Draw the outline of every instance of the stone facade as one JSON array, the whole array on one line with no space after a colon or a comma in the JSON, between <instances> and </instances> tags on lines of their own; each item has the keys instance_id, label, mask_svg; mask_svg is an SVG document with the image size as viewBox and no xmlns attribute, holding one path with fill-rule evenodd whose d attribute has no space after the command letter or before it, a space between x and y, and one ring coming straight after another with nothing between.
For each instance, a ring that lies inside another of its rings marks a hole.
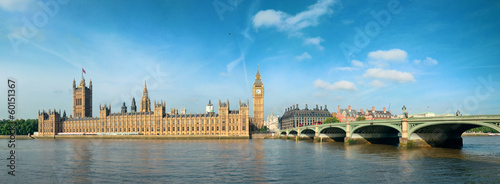
<instances>
[{"instance_id":1,"label":"stone facade","mask_svg":"<svg viewBox=\"0 0 500 184\"><path fill-rule=\"evenodd\" d=\"M177 109L171 109L170 113L166 113L166 103L163 101L154 102L154 112L149 108L150 100L147 93L146 83L145 85L141 105L140 112L136 112L135 97L132 101L131 111L127 112L125 102L123 105L120 113L111 113L111 107L107 105L99 106L99 117L92 117L92 93L91 82L87 89L83 77L79 87L73 86L74 91L73 96L73 110L75 116L66 117L66 114L61 115L60 111L53 110L38 112L39 126L39 136L52 136L60 134L86 134L111 135L115 134L148 135L202 135L225 136L249 136L249 101L242 103L239 101L238 110L231 110L229 104L229 99L225 102L219 101L218 115L214 111L197 114L179 114ZM85 99L86 103L74 103L79 99ZM80 89L85 92L79 92Z\"/></svg>"},{"instance_id":2,"label":"stone facade","mask_svg":"<svg viewBox=\"0 0 500 184\"><path fill-rule=\"evenodd\" d=\"M384 107L382 111L380 110L375 110L375 106L370 110L367 109L365 112L362 108L359 112L355 109L351 109L351 108L350 104L347 109L341 109L339 105L338 107L338 111L335 115L340 122L349 122L356 121L356 118L361 117L365 117L365 120L375 120L386 119L390 119L393 117L390 111L387 111L385 107Z\"/></svg>"},{"instance_id":3,"label":"stone facade","mask_svg":"<svg viewBox=\"0 0 500 184\"><path fill-rule=\"evenodd\" d=\"M253 85L252 93L253 95L253 116L254 118L253 123L255 127L259 129L263 128L264 124L264 86L261 80L261 76L258 68L257 71L254 84Z\"/></svg>"},{"instance_id":4,"label":"stone facade","mask_svg":"<svg viewBox=\"0 0 500 184\"><path fill-rule=\"evenodd\" d=\"M385 119L389 119L393 118L393 116L390 111L387 111L385 106L384 108L383 106L383 110L375 110L375 106L374 108L373 106L371 110L366 109L366 111L365 111L362 109L360 109L360 111L358 114L358 116L364 116L365 118L365 120L376 120Z\"/></svg>"},{"instance_id":5,"label":"stone facade","mask_svg":"<svg viewBox=\"0 0 500 184\"><path fill-rule=\"evenodd\" d=\"M353 110L349 104L348 109L341 109L339 105L338 108L338 110L336 114L336 118L340 121L338 122L345 122L350 121L348 122L356 121L356 119L358 116L357 110L355 109Z\"/></svg>"},{"instance_id":6,"label":"stone facade","mask_svg":"<svg viewBox=\"0 0 500 184\"><path fill-rule=\"evenodd\" d=\"M322 122L327 119L325 118L332 117L330 112L328 110L326 104L323 110L323 107L319 107L316 104L316 108L312 109L308 109L307 104L306 105L304 109L299 109L298 104L297 104L285 109L285 112L281 118L279 118L280 129L286 129L298 127L311 125L319 121L320 122Z\"/></svg>"},{"instance_id":7,"label":"stone facade","mask_svg":"<svg viewBox=\"0 0 500 184\"><path fill-rule=\"evenodd\" d=\"M74 78L73 83L73 116L76 117L92 117L92 83L91 79L87 88L85 84L85 80L82 76L82 79L79 86L77 88L76 83Z\"/></svg>"},{"instance_id":8,"label":"stone facade","mask_svg":"<svg viewBox=\"0 0 500 184\"><path fill-rule=\"evenodd\" d=\"M279 125L279 116L276 116L272 113L268 115L266 121L264 122L264 126L266 126L268 128L269 132L274 132L278 133L280 129L279 128L278 123Z\"/></svg>"}]
</instances>

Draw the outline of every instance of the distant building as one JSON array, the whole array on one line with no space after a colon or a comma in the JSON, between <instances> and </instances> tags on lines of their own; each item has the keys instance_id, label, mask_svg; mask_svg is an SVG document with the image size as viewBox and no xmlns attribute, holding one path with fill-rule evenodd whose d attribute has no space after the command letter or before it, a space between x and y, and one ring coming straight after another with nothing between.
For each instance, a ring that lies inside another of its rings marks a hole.
<instances>
[{"instance_id":1,"label":"distant building","mask_svg":"<svg viewBox=\"0 0 500 184\"><path fill-rule=\"evenodd\" d=\"M268 114L266 121L264 122L264 126L266 126L270 132L279 132L279 116L275 116L272 112L269 116Z\"/></svg>"},{"instance_id":2,"label":"distant building","mask_svg":"<svg viewBox=\"0 0 500 184\"><path fill-rule=\"evenodd\" d=\"M387 111L385 107L381 110L375 110L375 106L374 108L373 106L371 110L364 111L362 108L358 113L356 109L351 109L351 108L350 104L347 109L341 109L339 105L338 110L336 114L337 119L341 122L345 122L349 121L350 122L355 121L359 117L365 117L365 120L372 120L387 119L391 119L393 116L390 111Z\"/></svg>"},{"instance_id":3,"label":"distant building","mask_svg":"<svg viewBox=\"0 0 500 184\"><path fill-rule=\"evenodd\" d=\"M393 118L393 116L389 110L388 112L384 106L382 111L378 110L375 110L375 107L372 107L372 108L369 112L367 108L367 110L366 112L361 109L360 110L359 114L358 112L358 117L364 116L366 120L374 120L385 119L389 119Z\"/></svg>"},{"instance_id":4,"label":"distant building","mask_svg":"<svg viewBox=\"0 0 500 184\"><path fill-rule=\"evenodd\" d=\"M330 112L328 111L327 106L323 107L319 107L316 104L316 108L312 109L308 109L307 104L306 105L304 109L299 109L298 104L297 104L285 109L285 112L281 118L279 118L279 124L281 125L280 129L287 129L296 127L312 125L314 123L319 121L322 122L328 118L328 117L332 117Z\"/></svg>"},{"instance_id":5,"label":"distant building","mask_svg":"<svg viewBox=\"0 0 500 184\"><path fill-rule=\"evenodd\" d=\"M417 118L424 117L436 117L451 116L456 116L453 114L440 114L436 115L435 113L431 112L426 112L424 113L420 113L410 114L409 117L413 117Z\"/></svg>"},{"instance_id":6,"label":"distant building","mask_svg":"<svg viewBox=\"0 0 500 184\"><path fill-rule=\"evenodd\" d=\"M172 108L170 113L166 112L166 103L163 101L157 101L151 102L149 98L147 88L145 83L140 105L140 110L138 113L134 97L132 100L130 112L127 112L127 108L124 102L120 113L111 113L111 105L99 106L99 117L92 117L92 81L87 88L83 77L78 87L73 80L73 115L67 117L65 111L61 115L61 111L51 110L38 112L39 128L38 136L71 135L96 135L201 135L228 136L249 136L249 123L250 119L249 112L249 100L245 103L239 102L237 110L230 110L229 105L229 99L226 103L219 100L218 113L214 113L210 100L205 113L193 114L187 114L186 109L182 109L179 115L177 108ZM154 108L150 108L152 104Z\"/></svg>"},{"instance_id":7,"label":"distant building","mask_svg":"<svg viewBox=\"0 0 500 184\"><path fill-rule=\"evenodd\" d=\"M356 121L356 119L358 116L358 114L356 110L352 110L350 104L347 109L341 109L339 105L338 108L338 110L336 114L336 118L340 121L338 122L345 122L350 121L348 122Z\"/></svg>"}]
</instances>

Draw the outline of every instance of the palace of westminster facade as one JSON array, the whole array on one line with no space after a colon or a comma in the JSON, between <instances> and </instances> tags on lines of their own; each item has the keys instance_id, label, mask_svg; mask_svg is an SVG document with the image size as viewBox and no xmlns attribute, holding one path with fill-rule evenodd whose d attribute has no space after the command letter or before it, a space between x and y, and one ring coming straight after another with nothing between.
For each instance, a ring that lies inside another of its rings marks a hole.
<instances>
[{"instance_id":1,"label":"palace of westminster facade","mask_svg":"<svg viewBox=\"0 0 500 184\"><path fill-rule=\"evenodd\" d=\"M151 109L151 102L148 96L147 88L145 83L139 111L137 109L134 97L132 100L131 107L131 112L127 112L127 108L124 102L120 113L111 113L111 106L105 105L103 106L99 105L99 117L92 117L92 80L87 87L83 75L79 87L73 80L73 115L67 117L65 112L61 115L60 111L53 110L38 112L39 128L38 136L51 136L77 133L81 134L114 135L148 135L181 136L197 135L202 136L249 136L251 124L260 129L263 125L263 107L264 87L260 79L260 74L258 68L253 89L253 120L249 115L249 103L248 98L246 103L238 102L238 110L230 110L229 100L222 102L219 99L218 109L218 113L214 113L214 108L210 101L206 108L206 112L198 114L187 114L183 111L179 114L178 109L172 108L168 114L166 111L166 105L165 101L153 102L154 109Z\"/></svg>"}]
</instances>

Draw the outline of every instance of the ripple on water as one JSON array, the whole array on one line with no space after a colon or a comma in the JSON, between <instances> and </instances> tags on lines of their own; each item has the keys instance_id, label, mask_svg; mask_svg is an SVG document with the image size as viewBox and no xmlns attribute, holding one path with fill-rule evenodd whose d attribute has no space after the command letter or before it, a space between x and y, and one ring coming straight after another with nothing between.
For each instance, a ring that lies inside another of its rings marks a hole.
<instances>
[{"instance_id":1,"label":"ripple on water","mask_svg":"<svg viewBox=\"0 0 500 184\"><path fill-rule=\"evenodd\" d=\"M427 148L423 149L399 149L395 146L379 145L359 145L347 146L342 143L334 143L328 142L318 143L302 141L272 140L97 140L18 140L17 164L18 172L22 177L8 177L5 182L70 183L117 183L149 182L172 183L225 183L229 182L248 183L384 183L392 182L423 183L433 182L462 183L476 182L481 183L498 183L500 166L500 137L464 137L464 149ZM2 172L7 172L7 167L2 167ZM3 147L0 151L5 152Z\"/></svg>"}]
</instances>

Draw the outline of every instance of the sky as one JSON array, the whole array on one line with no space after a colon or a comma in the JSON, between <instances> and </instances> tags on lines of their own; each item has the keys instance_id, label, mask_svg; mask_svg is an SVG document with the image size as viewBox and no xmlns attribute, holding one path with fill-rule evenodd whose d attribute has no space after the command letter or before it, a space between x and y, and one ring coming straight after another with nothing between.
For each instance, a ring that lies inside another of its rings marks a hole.
<instances>
[{"instance_id":1,"label":"sky","mask_svg":"<svg viewBox=\"0 0 500 184\"><path fill-rule=\"evenodd\" d=\"M82 77L82 68L86 70L85 81L93 81L93 116L98 117L98 105L111 104L113 112L119 112L123 101L129 107L133 96L139 102L146 79L151 101L165 100L168 108L186 108L188 113L204 113L207 101L229 100L231 109L238 109L238 99L252 103L252 88L258 65L264 86L264 114L282 115L287 107L298 103L300 108L325 105L332 112L336 112L338 105L345 109L350 104L354 110L388 107L393 114L401 114L403 104L412 113L434 112L438 114L460 112L464 114L500 114L500 21L500 2L483 0L477 1L422 1L400 0L373 1L345 0L275 0L271 1L247 0L208 0L204 1L186 0L153 1L110 0L106 1L88 0L1 0L0 8L0 77L3 81L0 90L0 119L7 119L7 78L17 79L17 118L37 118L37 110L60 109L72 114L72 83L75 78L78 85Z\"/></svg>"}]
</instances>

